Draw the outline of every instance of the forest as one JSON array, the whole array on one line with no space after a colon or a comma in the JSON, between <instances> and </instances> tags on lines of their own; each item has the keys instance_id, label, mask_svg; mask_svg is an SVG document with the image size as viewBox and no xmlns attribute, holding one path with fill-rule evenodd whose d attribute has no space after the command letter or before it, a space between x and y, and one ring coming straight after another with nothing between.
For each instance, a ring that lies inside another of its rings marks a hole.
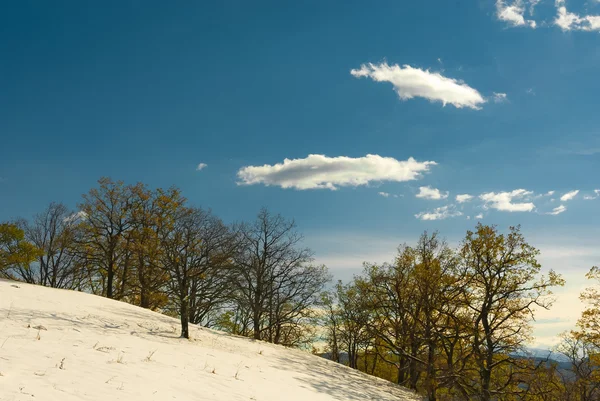
<instances>
[{"instance_id":1,"label":"forest","mask_svg":"<svg viewBox=\"0 0 600 401\"><path fill-rule=\"evenodd\" d=\"M395 260L382 264L364 263L363 271L350 282L333 282L326 266L315 264L313 252L305 246L294 221L262 208L253 221L226 224L209 210L191 205L178 188L152 189L141 183L132 185L102 177L96 186L83 195L75 210L56 202L34 216L0 223L0 277L55 288L81 291L133 304L175 317L181 320L181 337L190 338L189 325L199 325L284 346L302 348L348 366L412 389L429 400L561 400L588 401L600 399L600 295L592 285L600 281L600 269L592 266L587 276L592 284L580 296L586 307L574 329L562 334L562 340L553 351L569 362L527 357L526 347L532 339L532 324L537 310L552 308L554 289L565 284L559 272L544 271L538 260L539 250L527 242L519 227L502 228L478 223L455 248L449 246L438 232L423 232L412 245L400 244Z\"/></svg>"}]
</instances>

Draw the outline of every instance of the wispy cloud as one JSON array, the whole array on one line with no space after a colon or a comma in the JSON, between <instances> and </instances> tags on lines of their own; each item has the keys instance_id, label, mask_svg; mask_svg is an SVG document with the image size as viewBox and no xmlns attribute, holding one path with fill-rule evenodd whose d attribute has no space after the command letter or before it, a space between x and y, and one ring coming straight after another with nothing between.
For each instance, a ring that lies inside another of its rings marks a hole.
<instances>
[{"instance_id":1,"label":"wispy cloud","mask_svg":"<svg viewBox=\"0 0 600 401\"><path fill-rule=\"evenodd\" d=\"M345 156L333 157L322 155L313 154L303 159L286 159L281 163L270 165L266 164L262 166L247 166L240 169L237 174L239 185L248 185L261 184L269 186L279 186L283 188L294 188L299 190L316 189L326 189L335 190L343 186L355 186L367 185L371 182L379 182L388 181L401 182L415 180L421 178L422 174L430 170L430 167L437 164L433 161L418 162L413 157L401 161L393 158L370 154L363 157L354 158Z\"/></svg>"},{"instance_id":2,"label":"wispy cloud","mask_svg":"<svg viewBox=\"0 0 600 401\"><path fill-rule=\"evenodd\" d=\"M557 16L554 21L554 24L560 27L564 31L578 30L581 31L600 31L600 15L581 15L569 12L566 7L566 0L556 0Z\"/></svg>"},{"instance_id":3,"label":"wispy cloud","mask_svg":"<svg viewBox=\"0 0 600 401\"><path fill-rule=\"evenodd\" d=\"M510 192L501 192L497 193L493 192L485 193L478 197L485 202L485 206L491 208L501 211L516 212L530 212L535 209L535 205L530 202L514 202L514 200L525 200L534 193L521 188Z\"/></svg>"},{"instance_id":4,"label":"wispy cloud","mask_svg":"<svg viewBox=\"0 0 600 401\"><path fill-rule=\"evenodd\" d=\"M563 205L562 204L560 205L552 210L552 211L547 213L547 214L552 215L557 215L562 213L566 211L568 209Z\"/></svg>"},{"instance_id":5,"label":"wispy cloud","mask_svg":"<svg viewBox=\"0 0 600 401\"><path fill-rule=\"evenodd\" d=\"M596 189L595 191L594 189L594 195L585 195L583 199L586 200L591 200L596 199L600 197L600 189Z\"/></svg>"},{"instance_id":6,"label":"wispy cloud","mask_svg":"<svg viewBox=\"0 0 600 401\"><path fill-rule=\"evenodd\" d=\"M484 215L481 213L477 215L476 214L475 219L483 219Z\"/></svg>"},{"instance_id":7,"label":"wispy cloud","mask_svg":"<svg viewBox=\"0 0 600 401\"><path fill-rule=\"evenodd\" d=\"M428 221L433 220L441 220L453 217L461 216L462 212L456 210L453 205L448 205L436 208L432 211L428 212L422 212L415 215L417 219Z\"/></svg>"},{"instance_id":8,"label":"wispy cloud","mask_svg":"<svg viewBox=\"0 0 600 401\"><path fill-rule=\"evenodd\" d=\"M579 192L579 190L574 190L563 194L560 198L560 200L564 202L571 200L575 198Z\"/></svg>"},{"instance_id":9,"label":"wispy cloud","mask_svg":"<svg viewBox=\"0 0 600 401\"><path fill-rule=\"evenodd\" d=\"M390 196L390 194L386 192L378 192L379 195L383 197L387 197L386 198Z\"/></svg>"},{"instance_id":10,"label":"wispy cloud","mask_svg":"<svg viewBox=\"0 0 600 401\"><path fill-rule=\"evenodd\" d=\"M430 186L423 186L419 188L419 193L415 195L418 198L428 199L435 200L445 199L449 196L449 192L444 192L446 193L441 192L440 190L435 188L431 188Z\"/></svg>"},{"instance_id":11,"label":"wispy cloud","mask_svg":"<svg viewBox=\"0 0 600 401\"><path fill-rule=\"evenodd\" d=\"M458 203L463 203L471 201L474 197L472 195L466 194L460 194L455 196L455 198Z\"/></svg>"},{"instance_id":12,"label":"wispy cloud","mask_svg":"<svg viewBox=\"0 0 600 401\"><path fill-rule=\"evenodd\" d=\"M504 103L508 101L507 94L505 93L498 93L494 92L493 95L493 99L494 103Z\"/></svg>"},{"instance_id":13,"label":"wispy cloud","mask_svg":"<svg viewBox=\"0 0 600 401\"><path fill-rule=\"evenodd\" d=\"M368 77L377 82L388 82L392 84L401 100L407 100L418 96L434 102L439 101L444 105L451 104L457 108L465 107L479 110L486 101L478 91L459 80L443 76L439 73L412 67L408 65L400 66L396 64L391 66L386 63L376 64L364 64L358 69L352 69L351 74L355 77Z\"/></svg>"},{"instance_id":14,"label":"wispy cloud","mask_svg":"<svg viewBox=\"0 0 600 401\"><path fill-rule=\"evenodd\" d=\"M207 167L207 164L203 163L199 163L196 168L196 171L200 171Z\"/></svg>"},{"instance_id":15,"label":"wispy cloud","mask_svg":"<svg viewBox=\"0 0 600 401\"><path fill-rule=\"evenodd\" d=\"M534 20L528 20L524 17L526 9L522 0L514 0L509 3L503 0L496 0L496 15L499 20L507 22L509 25L514 27L525 26L532 28L536 28L537 24ZM533 9L539 0L530 0L530 13L533 13Z\"/></svg>"}]
</instances>

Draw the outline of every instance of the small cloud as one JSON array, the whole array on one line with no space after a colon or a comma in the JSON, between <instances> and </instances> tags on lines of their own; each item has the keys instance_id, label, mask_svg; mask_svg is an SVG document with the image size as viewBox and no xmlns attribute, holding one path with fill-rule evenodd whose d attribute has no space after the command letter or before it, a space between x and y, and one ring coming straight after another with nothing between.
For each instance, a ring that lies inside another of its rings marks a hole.
<instances>
[{"instance_id":1,"label":"small cloud","mask_svg":"<svg viewBox=\"0 0 600 401\"><path fill-rule=\"evenodd\" d=\"M386 198L390 196L390 194L386 192L378 192L379 195L383 197L387 197Z\"/></svg>"},{"instance_id":2,"label":"small cloud","mask_svg":"<svg viewBox=\"0 0 600 401\"><path fill-rule=\"evenodd\" d=\"M441 207L435 209L431 212L422 212L415 215L416 218L422 220L426 221L435 220L441 220L453 217L461 216L462 212L455 210L455 207L452 205L449 205Z\"/></svg>"},{"instance_id":3,"label":"small cloud","mask_svg":"<svg viewBox=\"0 0 600 401\"><path fill-rule=\"evenodd\" d=\"M207 164L203 163L199 163L196 168L196 171L200 171L207 167Z\"/></svg>"},{"instance_id":4,"label":"small cloud","mask_svg":"<svg viewBox=\"0 0 600 401\"><path fill-rule=\"evenodd\" d=\"M566 211L568 209L563 205L559 205L559 206L555 208L550 212L546 213L548 214L551 215L557 215L562 213Z\"/></svg>"},{"instance_id":5,"label":"small cloud","mask_svg":"<svg viewBox=\"0 0 600 401\"><path fill-rule=\"evenodd\" d=\"M496 103L504 103L508 101L506 93L498 93L494 92L493 95L493 101Z\"/></svg>"},{"instance_id":6,"label":"small cloud","mask_svg":"<svg viewBox=\"0 0 600 401\"><path fill-rule=\"evenodd\" d=\"M326 189L335 190L342 186L356 187L374 182L382 182L387 181L400 182L417 180L433 166L437 164L433 161L418 162L413 158L402 160L376 155L354 158L345 156L331 157L323 155L312 154L302 159L286 159L281 163L272 165L252 166L243 167L237 172L238 185L249 185L262 184L268 186L279 186L283 188L294 188L299 190L316 189Z\"/></svg>"},{"instance_id":7,"label":"small cloud","mask_svg":"<svg viewBox=\"0 0 600 401\"><path fill-rule=\"evenodd\" d=\"M536 95L535 90L533 88L529 88L526 90L526 94L534 96Z\"/></svg>"},{"instance_id":8,"label":"small cloud","mask_svg":"<svg viewBox=\"0 0 600 401\"><path fill-rule=\"evenodd\" d=\"M63 219L64 222L69 223L75 221L77 221L87 219L88 216L86 212L82 211L78 211L78 212L72 214L68 216Z\"/></svg>"},{"instance_id":9,"label":"small cloud","mask_svg":"<svg viewBox=\"0 0 600 401\"><path fill-rule=\"evenodd\" d=\"M555 191L551 190L553 191L549 191L544 195L546 196L550 196L554 195Z\"/></svg>"},{"instance_id":10,"label":"small cloud","mask_svg":"<svg viewBox=\"0 0 600 401\"><path fill-rule=\"evenodd\" d=\"M530 212L535 209L535 205L530 202L512 202L517 199L527 199L533 192L522 189L518 189L511 192L504 192L494 193L496 192L484 193L478 197L485 202L485 207L489 207L500 211L517 212Z\"/></svg>"},{"instance_id":11,"label":"small cloud","mask_svg":"<svg viewBox=\"0 0 600 401\"><path fill-rule=\"evenodd\" d=\"M575 198L579 192L579 190L575 190L568 192L561 196L560 199L561 201L565 202L571 200Z\"/></svg>"},{"instance_id":12,"label":"small cloud","mask_svg":"<svg viewBox=\"0 0 600 401\"><path fill-rule=\"evenodd\" d=\"M479 219L483 219L483 217L484 217L482 213L481 213L477 215L476 214L475 219L481 220Z\"/></svg>"},{"instance_id":13,"label":"small cloud","mask_svg":"<svg viewBox=\"0 0 600 401\"><path fill-rule=\"evenodd\" d=\"M526 20L524 16L525 12L525 8L522 0L513 0L511 4L507 4L504 0L496 0L496 15L499 20L507 22L511 27L520 27L524 26L532 28L536 28L537 24L534 20ZM532 4L530 10L533 11L534 4ZM533 1L537 4L537 1Z\"/></svg>"},{"instance_id":14,"label":"small cloud","mask_svg":"<svg viewBox=\"0 0 600 401\"><path fill-rule=\"evenodd\" d=\"M419 193L415 196L418 198L428 199L433 200L438 200L445 199L449 196L449 192L442 193L439 189L433 188L429 186L423 186L419 188Z\"/></svg>"},{"instance_id":15,"label":"small cloud","mask_svg":"<svg viewBox=\"0 0 600 401\"><path fill-rule=\"evenodd\" d=\"M455 198L458 203L463 203L471 201L474 197L472 195L466 194L460 194L455 196Z\"/></svg>"},{"instance_id":16,"label":"small cloud","mask_svg":"<svg viewBox=\"0 0 600 401\"><path fill-rule=\"evenodd\" d=\"M416 97L422 97L433 102L440 101L443 105L450 104L458 108L466 107L479 110L486 101L478 91L459 80L443 76L439 73L432 72L407 65L400 66L396 64L391 66L386 63L376 64L364 64L358 69L352 69L351 73L355 78L368 77L377 82L388 82L392 84L401 100L407 100Z\"/></svg>"},{"instance_id":17,"label":"small cloud","mask_svg":"<svg viewBox=\"0 0 600 401\"><path fill-rule=\"evenodd\" d=\"M466 216L466 219L469 220L471 219L471 216Z\"/></svg>"}]
</instances>

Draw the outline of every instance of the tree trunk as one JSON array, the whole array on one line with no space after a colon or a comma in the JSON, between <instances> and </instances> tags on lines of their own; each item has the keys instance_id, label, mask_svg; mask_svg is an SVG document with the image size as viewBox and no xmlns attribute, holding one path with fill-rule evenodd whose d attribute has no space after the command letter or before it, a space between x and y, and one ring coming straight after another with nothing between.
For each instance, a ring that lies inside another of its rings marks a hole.
<instances>
[{"instance_id":1,"label":"tree trunk","mask_svg":"<svg viewBox=\"0 0 600 401\"><path fill-rule=\"evenodd\" d=\"M253 338L257 340L261 340L260 314L257 307L255 310L253 316Z\"/></svg>"},{"instance_id":2,"label":"tree trunk","mask_svg":"<svg viewBox=\"0 0 600 401\"><path fill-rule=\"evenodd\" d=\"M181 323L181 337L184 338L189 339L189 319L188 304L188 300L187 296L183 297L182 296L180 309Z\"/></svg>"},{"instance_id":3,"label":"tree trunk","mask_svg":"<svg viewBox=\"0 0 600 401\"><path fill-rule=\"evenodd\" d=\"M148 294L148 292L145 286L142 286L140 294L140 306L143 308L149 309L150 305L150 298Z\"/></svg>"},{"instance_id":4,"label":"tree trunk","mask_svg":"<svg viewBox=\"0 0 600 401\"><path fill-rule=\"evenodd\" d=\"M107 278L106 297L112 299L113 297L113 291L114 271L114 263L111 261L109 264L107 274Z\"/></svg>"}]
</instances>

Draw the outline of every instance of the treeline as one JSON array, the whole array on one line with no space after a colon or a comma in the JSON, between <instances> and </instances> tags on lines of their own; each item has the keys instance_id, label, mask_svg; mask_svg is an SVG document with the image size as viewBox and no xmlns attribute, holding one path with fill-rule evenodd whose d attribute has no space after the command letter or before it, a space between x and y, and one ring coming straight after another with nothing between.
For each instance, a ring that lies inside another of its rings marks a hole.
<instances>
[{"instance_id":1,"label":"treeline","mask_svg":"<svg viewBox=\"0 0 600 401\"><path fill-rule=\"evenodd\" d=\"M188 338L190 323L288 346L310 346L331 359L410 388L432 400L475 400L590 401L600 399L600 294L591 287L581 295L588 306L574 331L565 334L556 350L570 361L562 363L526 357L523 351L532 338L531 324L538 309L552 306L552 288L565 284L561 276L552 271L543 276L537 258L540 252L527 242L517 226L503 234L495 227L478 224L455 249L447 245L436 232L423 234L414 246L402 245L392 264L365 264L363 272L348 283L341 282L324 292L330 277L325 267L314 264L311 250L305 248L293 222L262 208L254 221L228 225L208 210L190 205L177 188L151 190L143 184L129 185L104 178L85 195L75 211L55 202L31 219L0 223L0 276L46 286L84 291L141 306L181 318L181 336ZM600 281L600 269L593 267L587 277Z\"/></svg>"},{"instance_id":2,"label":"treeline","mask_svg":"<svg viewBox=\"0 0 600 401\"><path fill-rule=\"evenodd\" d=\"M581 296L590 304L578 324L578 329L565 334L555 351L569 361L560 364L554 360L527 356L525 346L531 339L531 326L536 310L549 308L553 301L551 288L564 285L564 280L553 271L540 276L539 251L527 243L518 226L511 228L507 234L498 233L497 228L478 224L475 231L468 231L460 246L453 250L435 233L422 235L415 246L401 246L393 263L378 265L365 263L363 272L347 284L341 282L323 296L325 311L322 321L327 345L325 355L333 360L342 361L352 367L413 389L430 400L483 400L590 401L600 399L600 293L590 288ZM589 274L589 278L600 279L600 270L594 267Z\"/></svg>"},{"instance_id":3,"label":"treeline","mask_svg":"<svg viewBox=\"0 0 600 401\"><path fill-rule=\"evenodd\" d=\"M97 186L83 196L76 212L59 203L55 203L29 221L24 219L0 224L0 276L46 286L84 291L180 317L182 337L189 338L189 323L227 330L233 333L294 347L312 340L314 328L309 322L316 318L315 306L319 301L319 295L330 278L325 267L313 265L312 251L302 247L302 237L296 230L295 223L264 209L259 212L255 221L227 225L210 211L190 205L177 188L151 190L143 184L129 185L102 177Z\"/></svg>"}]
</instances>

